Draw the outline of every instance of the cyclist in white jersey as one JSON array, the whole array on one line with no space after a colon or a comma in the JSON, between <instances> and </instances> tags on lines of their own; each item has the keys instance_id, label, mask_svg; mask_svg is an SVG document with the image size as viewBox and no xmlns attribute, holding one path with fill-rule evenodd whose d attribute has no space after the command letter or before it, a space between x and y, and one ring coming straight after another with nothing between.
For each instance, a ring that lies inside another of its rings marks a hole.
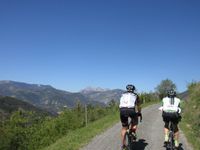
<instances>
[{"instance_id":1,"label":"cyclist in white jersey","mask_svg":"<svg viewBox=\"0 0 200 150\"><path fill-rule=\"evenodd\" d=\"M180 99L176 97L176 92L173 90L169 90L168 92L168 96L163 98L162 101L162 109L163 113L162 114L163 120L165 123L164 127L165 139L164 146L166 146L169 138L169 121L173 122L175 126L174 129L175 127L175 147L178 148L179 144L178 140L179 136L179 133L178 124L181 118L180 114L181 110L180 105Z\"/></svg>"},{"instance_id":2,"label":"cyclist in white jersey","mask_svg":"<svg viewBox=\"0 0 200 150\"><path fill-rule=\"evenodd\" d=\"M122 95L120 99L120 106L119 104L120 112L120 117L122 125L121 134L122 146L122 150L126 148L125 141L125 134L128 128L128 119L130 116L132 123L131 121L132 129L133 133L135 133L137 128L138 120L138 116L142 117L141 112L141 110L139 96L134 92L135 90L135 86L130 84L126 86L127 91L124 93ZM137 111L136 113L136 109L137 107Z\"/></svg>"}]
</instances>

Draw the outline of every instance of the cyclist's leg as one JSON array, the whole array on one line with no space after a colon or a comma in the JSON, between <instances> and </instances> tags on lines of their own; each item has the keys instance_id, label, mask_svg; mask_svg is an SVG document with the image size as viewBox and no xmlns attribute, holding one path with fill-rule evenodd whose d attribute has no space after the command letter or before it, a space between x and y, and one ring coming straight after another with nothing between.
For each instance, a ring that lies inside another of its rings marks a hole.
<instances>
[{"instance_id":1,"label":"cyclist's leg","mask_svg":"<svg viewBox=\"0 0 200 150\"><path fill-rule=\"evenodd\" d=\"M164 130L165 137L164 140L166 142L168 142L169 138L169 126L168 128L169 124L169 121L165 121Z\"/></svg>"},{"instance_id":2,"label":"cyclist's leg","mask_svg":"<svg viewBox=\"0 0 200 150\"><path fill-rule=\"evenodd\" d=\"M137 137L136 138L136 133L138 122L138 117L136 113L135 114L135 110L132 110L130 114L131 119L132 123L131 121L131 128L133 133L134 133L135 137L134 141Z\"/></svg>"},{"instance_id":3,"label":"cyclist's leg","mask_svg":"<svg viewBox=\"0 0 200 150\"><path fill-rule=\"evenodd\" d=\"M121 134L121 136L122 146L126 145L125 144L125 135L128 128L128 119L127 110L125 109L120 109L120 117L122 125Z\"/></svg>"},{"instance_id":4,"label":"cyclist's leg","mask_svg":"<svg viewBox=\"0 0 200 150\"><path fill-rule=\"evenodd\" d=\"M125 135L128 128L129 127L122 127L121 132L121 134L122 146L125 146L123 145L127 146L126 143Z\"/></svg>"},{"instance_id":5,"label":"cyclist's leg","mask_svg":"<svg viewBox=\"0 0 200 150\"><path fill-rule=\"evenodd\" d=\"M169 123L170 119L169 116L166 115L166 113L163 113L162 118L163 116L163 120L165 124L164 125L164 131L165 137L164 139L165 145L167 141L168 143L169 137Z\"/></svg>"},{"instance_id":6,"label":"cyclist's leg","mask_svg":"<svg viewBox=\"0 0 200 150\"><path fill-rule=\"evenodd\" d=\"M132 127L132 131L135 133L136 133L138 122L138 117L137 116L133 118L132 119L132 125L131 123Z\"/></svg>"},{"instance_id":7,"label":"cyclist's leg","mask_svg":"<svg viewBox=\"0 0 200 150\"><path fill-rule=\"evenodd\" d=\"M175 147L178 147L179 145L179 135L178 122L178 118L177 118L173 120L174 130L174 137L175 143Z\"/></svg>"}]
</instances>

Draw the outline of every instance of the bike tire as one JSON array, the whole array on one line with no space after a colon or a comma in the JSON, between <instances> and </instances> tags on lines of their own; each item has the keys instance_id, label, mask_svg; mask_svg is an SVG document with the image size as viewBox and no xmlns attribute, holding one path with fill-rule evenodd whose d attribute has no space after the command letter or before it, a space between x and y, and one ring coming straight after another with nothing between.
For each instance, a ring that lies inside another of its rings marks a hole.
<instances>
[{"instance_id":1,"label":"bike tire","mask_svg":"<svg viewBox=\"0 0 200 150\"><path fill-rule=\"evenodd\" d=\"M131 150L131 138L128 132L126 132L125 137L125 143L127 147L126 148L127 150Z\"/></svg>"}]
</instances>

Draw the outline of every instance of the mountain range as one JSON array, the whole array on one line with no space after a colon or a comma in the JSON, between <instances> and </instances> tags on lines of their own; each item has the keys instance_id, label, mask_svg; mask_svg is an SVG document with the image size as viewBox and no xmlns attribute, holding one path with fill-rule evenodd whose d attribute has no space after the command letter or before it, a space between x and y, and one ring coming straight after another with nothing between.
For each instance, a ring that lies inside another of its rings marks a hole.
<instances>
[{"instance_id":1,"label":"mountain range","mask_svg":"<svg viewBox=\"0 0 200 150\"><path fill-rule=\"evenodd\" d=\"M118 101L120 96L123 92L123 90L117 89L113 90L98 88L87 88L80 91L81 92L74 93L62 90L57 89L49 85L34 84L30 84L26 83L7 80L2 80L4 81L0 81L0 96L7 96L22 100L23 101L27 102L37 107L39 107L54 111L58 111L65 106L66 107L70 107L70 108L75 106L77 102L79 102L84 105L84 104L101 105L105 105L110 102L109 101L113 100Z\"/></svg>"}]
</instances>

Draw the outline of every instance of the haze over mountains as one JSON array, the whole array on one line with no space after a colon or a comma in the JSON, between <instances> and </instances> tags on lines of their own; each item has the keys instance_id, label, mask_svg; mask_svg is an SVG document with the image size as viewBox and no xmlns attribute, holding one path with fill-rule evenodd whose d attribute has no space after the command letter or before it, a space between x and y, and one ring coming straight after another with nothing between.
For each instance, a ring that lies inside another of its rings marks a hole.
<instances>
[{"instance_id":1,"label":"haze over mountains","mask_svg":"<svg viewBox=\"0 0 200 150\"><path fill-rule=\"evenodd\" d=\"M65 106L70 107L74 107L78 101L83 104L104 105L108 103L108 102L112 100L119 101L119 97L123 92L123 90L117 89L113 90L98 88L94 88L90 87L82 90L82 91L75 93L70 92L57 89L49 85L31 84L13 81L3 80L5 81L0 81L0 96L7 96L19 99L34 105L42 108L46 108L52 110L57 111Z\"/></svg>"}]
</instances>

